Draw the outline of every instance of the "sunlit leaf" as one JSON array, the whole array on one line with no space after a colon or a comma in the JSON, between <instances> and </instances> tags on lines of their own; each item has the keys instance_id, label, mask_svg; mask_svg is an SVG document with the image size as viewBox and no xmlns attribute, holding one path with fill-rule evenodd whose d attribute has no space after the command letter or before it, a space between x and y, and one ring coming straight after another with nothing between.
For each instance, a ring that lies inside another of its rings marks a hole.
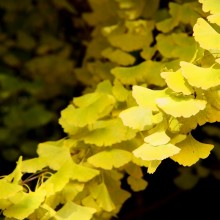
<instances>
[{"instance_id":1,"label":"sunlit leaf","mask_svg":"<svg viewBox=\"0 0 220 220\"><path fill-rule=\"evenodd\" d=\"M174 155L178 153L179 153L180 150L181 149L172 144L168 144L157 146L153 146L149 144L145 143L133 151L134 156L135 156L142 159L143 160L147 160L151 161L152 160L162 160Z\"/></svg>"},{"instance_id":2,"label":"sunlit leaf","mask_svg":"<svg viewBox=\"0 0 220 220\"><path fill-rule=\"evenodd\" d=\"M87 207L82 206L70 201L69 201L59 210L58 210L55 216L55 219L58 220L68 220L79 219L88 220L92 219L93 214L97 211L93 208Z\"/></svg>"},{"instance_id":3,"label":"sunlit leaf","mask_svg":"<svg viewBox=\"0 0 220 220\"><path fill-rule=\"evenodd\" d=\"M117 100L122 102L127 100L129 95L130 95L130 91L125 88L119 80L115 79L113 89L112 87L112 92Z\"/></svg>"},{"instance_id":4,"label":"sunlit leaf","mask_svg":"<svg viewBox=\"0 0 220 220\"><path fill-rule=\"evenodd\" d=\"M175 155L171 156L172 159L180 164L184 166L190 166L196 163L200 158L204 159L209 156L210 152L213 148L214 146L210 144L208 144L202 143L194 139L192 135L190 134L188 137L181 142L176 144L176 146L180 149L181 149L179 153Z\"/></svg>"},{"instance_id":5,"label":"sunlit leaf","mask_svg":"<svg viewBox=\"0 0 220 220\"><path fill-rule=\"evenodd\" d=\"M24 193L22 195L17 201L15 200L14 199L14 204L7 208L3 213L6 217L11 218L19 219L22 220L26 218L36 209L37 209L44 200L46 192L41 190L38 190L34 192Z\"/></svg>"},{"instance_id":6,"label":"sunlit leaf","mask_svg":"<svg viewBox=\"0 0 220 220\"><path fill-rule=\"evenodd\" d=\"M185 95L189 95L193 93L194 92L192 88L184 78L180 70L173 72L162 72L161 75L165 80L167 84L168 87L174 91L178 93L183 93Z\"/></svg>"},{"instance_id":7,"label":"sunlit leaf","mask_svg":"<svg viewBox=\"0 0 220 220\"><path fill-rule=\"evenodd\" d=\"M98 121L91 127L91 131L83 138L83 141L87 144L94 144L98 146L110 146L116 143L119 143L123 141L132 139L136 134L136 132L132 129L123 125L121 119L117 118L116 119L112 119L103 121Z\"/></svg>"},{"instance_id":8,"label":"sunlit leaf","mask_svg":"<svg viewBox=\"0 0 220 220\"><path fill-rule=\"evenodd\" d=\"M132 94L136 101L138 105L142 106L143 107L148 108L153 111L159 111L159 110L156 103L156 99L167 95L165 93L166 90L153 90L140 86L135 85L132 89Z\"/></svg>"},{"instance_id":9,"label":"sunlit leaf","mask_svg":"<svg viewBox=\"0 0 220 220\"><path fill-rule=\"evenodd\" d=\"M0 189L4 189L5 190L0 190L0 199L6 199L12 196L18 192L23 190L23 187L20 185L13 183L11 183L7 181L4 178L0 180Z\"/></svg>"},{"instance_id":10,"label":"sunlit leaf","mask_svg":"<svg viewBox=\"0 0 220 220\"><path fill-rule=\"evenodd\" d=\"M200 111L204 109L205 109L206 105L207 102L204 100L195 99L191 97L177 96L166 96L168 97L158 98L157 97L156 102L158 106L159 107L166 113L173 116L174 117L182 117L187 118L197 114Z\"/></svg>"},{"instance_id":11,"label":"sunlit leaf","mask_svg":"<svg viewBox=\"0 0 220 220\"><path fill-rule=\"evenodd\" d=\"M126 164L131 161L132 157L132 154L129 152L124 150L118 149L113 149L109 150L103 151L92 156L88 158L88 162L94 166L97 167L109 170L111 170L113 167L118 168Z\"/></svg>"},{"instance_id":12,"label":"sunlit leaf","mask_svg":"<svg viewBox=\"0 0 220 220\"><path fill-rule=\"evenodd\" d=\"M220 35L218 31L206 21L202 18L199 18L193 29L193 36L194 36L196 41L200 44L201 47L205 49L210 50L220 51ZM209 39L208 41L206 40Z\"/></svg>"},{"instance_id":13,"label":"sunlit leaf","mask_svg":"<svg viewBox=\"0 0 220 220\"><path fill-rule=\"evenodd\" d=\"M111 70L111 73L120 81L124 84L129 85L129 84L134 85L141 82L145 82L151 85L153 85L164 86L165 84L164 80L161 78L160 73L163 66L161 63L149 60L141 63L137 65L130 67L116 67Z\"/></svg>"},{"instance_id":14,"label":"sunlit leaf","mask_svg":"<svg viewBox=\"0 0 220 220\"><path fill-rule=\"evenodd\" d=\"M185 77L189 84L195 87L201 88L205 90L207 90L209 89L220 85L220 69L216 69L212 67L208 68L199 67L193 64L187 62L181 61L180 63L183 76Z\"/></svg>"},{"instance_id":15,"label":"sunlit leaf","mask_svg":"<svg viewBox=\"0 0 220 220\"><path fill-rule=\"evenodd\" d=\"M148 108L147 108L140 106L133 106L135 107L131 107L123 111L119 114L119 116L122 120L124 125L141 131L146 129L152 127L153 123L153 116L151 110Z\"/></svg>"}]
</instances>

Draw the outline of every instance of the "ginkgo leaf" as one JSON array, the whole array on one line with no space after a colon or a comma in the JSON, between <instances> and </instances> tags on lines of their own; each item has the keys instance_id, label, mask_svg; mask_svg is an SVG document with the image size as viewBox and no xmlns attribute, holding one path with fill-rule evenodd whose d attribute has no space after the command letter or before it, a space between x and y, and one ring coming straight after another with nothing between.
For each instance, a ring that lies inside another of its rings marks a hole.
<instances>
[{"instance_id":1,"label":"ginkgo leaf","mask_svg":"<svg viewBox=\"0 0 220 220\"><path fill-rule=\"evenodd\" d=\"M204 12L209 12L212 14L207 17L210 22L217 23L219 26L220 24L220 10L219 1L217 0L199 0L200 3L202 3L202 8Z\"/></svg>"},{"instance_id":2,"label":"ginkgo leaf","mask_svg":"<svg viewBox=\"0 0 220 220\"><path fill-rule=\"evenodd\" d=\"M111 61L118 64L118 65L129 66L127 65L132 65L135 61L135 57L130 54L119 49L110 48L106 48L103 52L102 50L102 56L109 59Z\"/></svg>"},{"instance_id":3,"label":"ginkgo leaf","mask_svg":"<svg viewBox=\"0 0 220 220\"><path fill-rule=\"evenodd\" d=\"M118 168L130 162L132 158L132 154L129 152L124 150L118 149L113 149L109 150L103 151L92 156L88 158L88 162L94 166L97 167L109 170L111 170L113 167Z\"/></svg>"},{"instance_id":4,"label":"ginkgo leaf","mask_svg":"<svg viewBox=\"0 0 220 220\"><path fill-rule=\"evenodd\" d=\"M179 96L166 96L168 97L158 98L157 97L156 102L158 106L159 107L166 113L173 116L174 117L182 117L187 118L197 114L200 111L204 109L205 109L206 105L207 102L204 100L195 99L191 97Z\"/></svg>"},{"instance_id":5,"label":"ginkgo leaf","mask_svg":"<svg viewBox=\"0 0 220 220\"><path fill-rule=\"evenodd\" d=\"M125 88L119 80L115 79L114 81L114 85L112 89L112 92L117 100L122 102L127 100L129 95L130 95L130 91Z\"/></svg>"},{"instance_id":6,"label":"ginkgo leaf","mask_svg":"<svg viewBox=\"0 0 220 220\"><path fill-rule=\"evenodd\" d=\"M159 160L152 160L154 161L149 161L149 164L147 168L148 168L147 171L147 173L152 174L153 174L161 163L163 161Z\"/></svg>"},{"instance_id":7,"label":"ginkgo leaf","mask_svg":"<svg viewBox=\"0 0 220 220\"><path fill-rule=\"evenodd\" d=\"M63 142L64 141L61 140L57 141L49 141L42 143L41 142L38 146L37 152L42 159L37 160L40 162L42 162L42 165L46 163L51 169L57 170L64 164L66 160L71 159L69 149L62 146ZM32 160L30 163L33 162ZM35 160L34 162L36 162Z\"/></svg>"},{"instance_id":8,"label":"ginkgo leaf","mask_svg":"<svg viewBox=\"0 0 220 220\"><path fill-rule=\"evenodd\" d=\"M150 133L149 135L144 138L144 140L145 142L150 144L154 146L162 145L166 144L170 141L170 137L166 134L166 132L164 124L159 124L159 125L155 127L149 131Z\"/></svg>"},{"instance_id":9,"label":"ginkgo leaf","mask_svg":"<svg viewBox=\"0 0 220 220\"><path fill-rule=\"evenodd\" d=\"M72 166L68 168L72 170L70 178L73 180L78 180L80 182L86 182L90 180L96 176L101 172L97 171L99 170L93 169L89 167L84 166L73 163L72 162Z\"/></svg>"},{"instance_id":10,"label":"ginkgo leaf","mask_svg":"<svg viewBox=\"0 0 220 220\"><path fill-rule=\"evenodd\" d=\"M112 200L108 190L105 184L104 183L100 183L102 184L96 185L90 189L92 197L96 200L97 204L106 211L109 212L111 212L116 208L115 205Z\"/></svg>"},{"instance_id":11,"label":"ginkgo leaf","mask_svg":"<svg viewBox=\"0 0 220 220\"><path fill-rule=\"evenodd\" d=\"M197 43L194 39L193 37L189 36L185 33L173 33L168 35L166 34L161 34L157 35L156 39L157 41L157 47L159 51L164 57L171 58L179 58L180 60L191 61L195 55L198 51L198 47Z\"/></svg>"},{"instance_id":12,"label":"ginkgo leaf","mask_svg":"<svg viewBox=\"0 0 220 220\"><path fill-rule=\"evenodd\" d=\"M71 201L68 201L61 209L57 211L56 215L53 217L57 220L68 220L79 219L88 220L92 219L94 213L96 213L96 209L88 207L85 207L77 204Z\"/></svg>"},{"instance_id":13,"label":"ginkgo leaf","mask_svg":"<svg viewBox=\"0 0 220 220\"><path fill-rule=\"evenodd\" d=\"M220 36L219 32L214 29L209 23L202 18L199 18L193 28L193 35L196 41L199 43L202 48L209 50L220 50ZM206 40L209 39L208 41Z\"/></svg>"},{"instance_id":14,"label":"ginkgo leaf","mask_svg":"<svg viewBox=\"0 0 220 220\"><path fill-rule=\"evenodd\" d=\"M35 172L40 170L47 166L47 159L46 159L39 157L35 157L37 158L28 159L24 160L22 164L22 172L29 173L35 173Z\"/></svg>"},{"instance_id":15,"label":"ginkgo leaf","mask_svg":"<svg viewBox=\"0 0 220 220\"><path fill-rule=\"evenodd\" d=\"M7 181L3 178L4 179L0 179L0 189L4 189L5 190L0 190L0 200L2 199L6 199L12 196L18 192L23 190L23 187L20 185L13 183L11 183Z\"/></svg>"},{"instance_id":16,"label":"ginkgo leaf","mask_svg":"<svg viewBox=\"0 0 220 220\"><path fill-rule=\"evenodd\" d=\"M162 72L161 74L162 78L164 78L166 82L168 87L174 91L178 93L183 93L181 94L188 95L193 94L194 90L192 88L184 78L180 70L173 72Z\"/></svg>"},{"instance_id":17,"label":"ginkgo leaf","mask_svg":"<svg viewBox=\"0 0 220 220\"><path fill-rule=\"evenodd\" d=\"M214 147L213 145L209 144L202 143L194 139L192 135L190 134L188 137L181 142L176 144L177 147L181 149L179 153L175 155L171 156L171 160L172 159L180 164L184 166L190 166L196 163L200 158L204 159L209 156L210 152Z\"/></svg>"},{"instance_id":18,"label":"ginkgo leaf","mask_svg":"<svg viewBox=\"0 0 220 220\"><path fill-rule=\"evenodd\" d=\"M163 64L155 61L147 60L137 65L130 67L116 67L111 70L111 73L120 81L124 84L129 85L134 85L138 83L143 82L153 85L164 86L165 84L164 80L162 79L160 75L161 69L163 66Z\"/></svg>"},{"instance_id":19,"label":"ginkgo leaf","mask_svg":"<svg viewBox=\"0 0 220 220\"><path fill-rule=\"evenodd\" d=\"M133 191L136 192L143 190L147 187L148 183L147 181L141 178L136 178L132 176L130 176L127 178L127 182L130 186Z\"/></svg>"},{"instance_id":20,"label":"ginkgo leaf","mask_svg":"<svg viewBox=\"0 0 220 220\"><path fill-rule=\"evenodd\" d=\"M165 93L166 90L153 90L140 86L134 85L132 89L132 94L136 101L138 105L148 108L153 111L159 111L157 105L155 101L156 99L167 95Z\"/></svg>"},{"instance_id":21,"label":"ginkgo leaf","mask_svg":"<svg viewBox=\"0 0 220 220\"><path fill-rule=\"evenodd\" d=\"M147 160L151 161L152 160L162 160L174 155L178 153L179 153L180 150L181 149L172 144L168 144L157 146L153 146L149 144L145 143L133 151L134 156L137 157L141 158L143 160Z\"/></svg>"},{"instance_id":22,"label":"ginkgo leaf","mask_svg":"<svg viewBox=\"0 0 220 220\"><path fill-rule=\"evenodd\" d=\"M119 116L122 120L124 125L140 131L142 131L146 129L148 129L153 126L153 118L152 111L148 108L140 106L133 106L135 107L131 107L123 111L119 114Z\"/></svg>"},{"instance_id":23,"label":"ginkgo leaf","mask_svg":"<svg viewBox=\"0 0 220 220\"><path fill-rule=\"evenodd\" d=\"M21 220L26 219L30 214L34 212L34 210L38 208L43 201L44 201L46 192L41 190L38 190L34 192L24 193L19 198L13 199L13 203L15 203L9 207L3 212L4 216L8 217L9 218L13 218Z\"/></svg>"},{"instance_id":24,"label":"ginkgo leaf","mask_svg":"<svg viewBox=\"0 0 220 220\"><path fill-rule=\"evenodd\" d=\"M220 69L216 69L211 67L209 68L207 68L199 67L193 64L187 62L181 61L180 63L183 76L185 77L189 84L195 87L201 88L205 90L207 90L209 89L220 85Z\"/></svg>"},{"instance_id":25,"label":"ginkgo leaf","mask_svg":"<svg viewBox=\"0 0 220 220\"><path fill-rule=\"evenodd\" d=\"M94 123L97 119L101 118L106 115L110 113L114 105L115 101L115 100L113 96L105 93L101 93L95 92L96 93L87 94L80 97L74 99L74 103L80 108L75 108L74 106L70 104L67 108L61 111L61 118L66 121L68 121L69 127L71 123L73 127L77 126L82 127L88 124L90 124Z\"/></svg>"},{"instance_id":26,"label":"ginkgo leaf","mask_svg":"<svg viewBox=\"0 0 220 220\"><path fill-rule=\"evenodd\" d=\"M101 147L102 146L110 146L116 143L119 143L126 140L129 140L135 137L136 133L134 130L128 127L124 126L120 118L115 118L117 119L113 119L102 121L98 121L92 125L91 130L84 138L83 136L83 141L87 144L94 144Z\"/></svg>"}]
</instances>

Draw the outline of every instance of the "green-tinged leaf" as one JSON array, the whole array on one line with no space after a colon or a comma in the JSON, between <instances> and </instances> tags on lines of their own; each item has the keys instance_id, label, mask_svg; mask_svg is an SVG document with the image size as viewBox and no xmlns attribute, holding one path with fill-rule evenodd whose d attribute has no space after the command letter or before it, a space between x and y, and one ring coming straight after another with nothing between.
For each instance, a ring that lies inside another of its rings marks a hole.
<instances>
[{"instance_id":1,"label":"green-tinged leaf","mask_svg":"<svg viewBox=\"0 0 220 220\"><path fill-rule=\"evenodd\" d=\"M145 143L133 151L134 156L142 159L143 160L151 161L154 160L162 160L172 156L178 153L179 153L180 150L181 149L172 144L168 144L157 146L153 146L149 144Z\"/></svg>"},{"instance_id":2,"label":"green-tinged leaf","mask_svg":"<svg viewBox=\"0 0 220 220\"><path fill-rule=\"evenodd\" d=\"M18 192L23 190L23 187L20 185L13 183L8 182L8 181L3 178L4 179L0 179L0 189L3 189L1 190L0 191L0 199L6 199L14 195ZM0 206L1 208L1 204Z\"/></svg>"},{"instance_id":3,"label":"green-tinged leaf","mask_svg":"<svg viewBox=\"0 0 220 220\"><path fill-rule=\"evenodd\" d=\"M157 29L165 33L169 32L170 31L174 28L178 26L180 23L189 24L192 26L194 25L199 16L199 5L197 2L193 2L182 4L181 4L170 2L169 5L169 12L171 16L171 17L164 20L164 19L156 24Z\"/></svg>"},{"instance_id":4,"label":"green-tinged leaf","mask_svg":"<svg viewBox=\"0 0 220 220\"><path fill-rule=\"evenodd\" d=\"M204 159L209 156L210 152L214 147L214 145L201 143L194 139L191 134L189 136L181 142L176 144L176 146L180 149L181 149L179 153L175 155L174 155L170 158L172 159L180 164L184 166L190 166L196 163L200 158Z\"/></svg>"},{"instance_id":5,"label":"green-tinged leaf","mask_svg":"<svg viewBox=\"0 0 220 220\"><path fill-rule=\"evenodd\" d=\"M103 34L108 40L112 46L120 49L127 52L138 50L142 49L144 45L150 45L153 39L152 35L152 31L154 27L154 23L151 21L139 19L140 20L129 21L125 21L125 23L121 24L119 23L115 25L110 26L106 26L102 29L103 33Z\"/></svg>"},{"instance_id":6,"label":"green-tinged leaf","mask_svg":"<svg viewBox=\"0 0 220 220\"><path fill-rule=\"evenodd\" d=\"M96 185L90 189L92 197L96 200L97 204L106 211L109 212L111 212L116 208L115 205L112 200L108 190L105 184L104 183L100 183L102 184Z\"/></svg>"},{"instance_id":7,"label":"green-tinged leaf","mask_svg":"<svg viewBox=\"0 0 220 220\"><path fill-rule=\"evenodd\" d=\"M141 131L148 129L153 126L153 118L152 111L148 108L140 106L135 106L122 111L119 115L119 116L122 120L124 125L132 128Z\"/></svg>"},{"instance_id":8,"label":"green-tinged leaf","mask_svg":"<svg viewBox=\"0 0 220 220\"><path fill-rule=\"evenodd\" d=\"M173 33L169 35L161 34L157 35L156 39L157 41L157 47L159 51L164 57L168 58L172 58L172 59L176 58L187 61L191 61L197 52L198 45L197 44L193 37L188 36L186 33Z\"/></svg>"},{"instance_id":9,"label":"green-tinged leaf","mask_svg":"<svg viewBox=\"0 0 220 220\"><path fill-rule=\"evenodd\" d=\"M205 90L207 90L209 89L220 85L220 69L216 69L212 67L208 68L199 67L193 64L186 62L182 61L180 62L182 74L186 79L190 85L196 87L201 88Z\"/></svg>"},{"instance_id":10,"label":"green-tinged leaf","mask_svg":"<svg viewBox=\"0 0 220 220\"><path fill-rule=\"evenodd\" d=\"M142 191L143 190L147 187L148 183L147 181L141 178L137 178L132 176L129 176L127 179L127 181L131 188L134 192Z\"/></svg>"},{"instance_id":11,"label":"green-tinged leaf","mask_svg":"<svg viewBox=\"0 0 220 220\"><path fill-rule=\"evenodd\" d=\"M83 141L87 144L94 144L101 147L102 146L110 146L116 143L119 143L126 140L129 140L135 137L136 133L134 130L128 127L124 126L121 120L122 119L117 118L116 119L112 119L103 121L98 121L91 126L91 130L83 139Z\"/></svg>"},{"instance_id":12,"label":"green-tinged leaf","mask_svg":"<svg viewBox=\"0 0 220 220\"><path fill-rule=\"evenodd\" d=\"M194 99L193 97L177 96L166 96L168 97L158 98L157 97L156 102L159 108L160 108L166 113L173 116L174 117L181 117L188 118L192 116L197 114L200 111L204 109L205 109L206 105L207 102L204 100Z\"/></svg>"},{"instance_id":13,"label":"green-tinged leaf","mask_svg":"<svg viewBox=\"0 0 220 220\"><path fill-rule=\"evenodd\" d=\"M28 159L23 161L22 166L22 172L29 173L35 173L35 172L40 170L47 166L48 162L46 158L38 157L36 158Z\"/></svg>"},{"instance_id":14,"label":"green-tinged leaf","mask_svg":"<svg viewBox=\"0 0 220 220\"><path fill-rule=\"evenodd\" d=\"M51 175L43 184L39 186L40 191L41 190L45 190L47 194L47 198L48 197L55 194L57 192L61 191L69 181L71 177L73 170L71 169L73 161L67 161L62 165L56 173L52 174Z\"/></svg>"},{"instance_id":15,"label":"green-tinged leaf","mask_svg":"<svg viewBox=\"0 0 220 220\"><path fill-rule=\"evenodd\" d=\"M108 59L112 62L117 64L120 65L126 66L134 64L135 61L135 57L126 52L123 51L119 49L108 48L103 51L102 52L102 56Z\"/></svg>"},{"instance_id":16,"label":"green-tinged leaf","mask_svg":"<svg viewBox=\"0 0 220 220\"><path fill-rule=\"evenodd\" d=\"M92 168L81 165L80 165L73 163L71 164L73 165L68 168L71 169L71 177L69 177L73 180L78 180L80 182L86 182L90 180L99 174L99 171L95 169L92 169Z\"/></svg>"},{"instance_id":17,"label":"green-tinged leaf","mask_svg":"<svg viewBox=\"0 0 220 220\"><path fill-rule=\"evenodd\" d=\"M38 190L34 192L24 193L18 198L14 199L12 199L14 204L9 207L3 212L4 216L5 216L9 218L13 218L17 219L22 220L26 218L36 210L41 204L44 201L46 192L42 190Z\"/></svg>"},{"instance_id":18,"label":"green-tinged leaf","mask_svg":"<svg viewBox=\"0 0 220 220\"><path fill-rule=\"evenodd\" d=\"M61 190L60 194L62 198L62 201L66 202L69 201L73 201L76 196L81 192L83 191L85 185L84 183L80 183L75 181L70 181L70 182L66 184L62 191Z\"/></svg>"},{"instance_id":19,"label":"green-tinged leaf","mask_svg":"<svg viewBox=\"0 0 220 220\"><path fill-rule=\"evenodd\" d=\"M173 72L162 72L161 74L162 78L164 78L167 84L167 86L175 92L185 94L183 95L188 95L193 94L194 90L193 89L184 78L180 70Z\"/></svg>"},{"instance_id":20,"label":"green-tinged leaf","mask_svg":"<svg viewBox=\"0 0 220 220\"><path fill-rule=\"evenodd\" d=\"M132 89L132 94L136 101L138 105L142 106L143 107L148 108L153 111L159 111L159 110L156 103L156 99L165 96L167 96L165 92L167 90L153 90L140 86L135 85Z\"/></svg>"},{"instance_id":21,"label":"green-tinged leaf","mask_svg":"<svg viewBox=\"0 0 220 220\"><path fill-rule=\"evenodd\" d=\"M112 94L113 92L114 96L117 100L122 102L127 100L128 98L129 95L130 97L130 91L125 88L119 80L115 79L114 81L114 85L112 89Z\"/></svg>"},{"instance_id":22,"label":"green-tinged leaf","mask_svg":"<svg viewBox=\"0 0 220 220\"><path fill-rule=\"evenodd\" d=\"M42 143L41 142L38 146L37 153L38 153L40 158L42 158L42 160L41 161L39 160L40 163L42 161L46 163L51 169L58 170L65 162L71 158L69 149L64 146L61 145L63 145L63 141L62 139L58 141L49 141Z\"/></svg>"},{"instance_id":23,"label":"green-tinged leaf","mask_svg":"<svg viewBox=\"0 0 220 220\"><path fill-rule=\"evenodd\" d=\"M113 149L109 150L103 151L92 156L88 158L88 162L94 166L97 167L109 170L113 169L113 167L118 168L130 162L132 158L132 154L129 152L124 150L118 149Z\"/></svg>"},{"instance_id":24,"label":"green-tinged leaf","mask_svg":"<svg viewBox=\"0 0 220 220\"><path fill-rule=\"evenodd\" d=\"M76 219L88 220L92 219L93 214L97 211L93 208L87 207L82 206L70 201L68 201L61 209L57 211L56 215L54 216L56 220L71 220Z\"/></svg>"},{"instance_id":25,"label":"green-tinged leaf","mask_svg":"<svg viewBox=\"0 0 220 220\"><path fill-rule=\"evenodd\" d=\"M150 85L164 86L165 84L164 80L161 78L160 73L163 66L162 63L157 62L149 60L145 61L140 64L130 67L116 67L111 70L111 73L120 81L124 84L129 85L134 85L140 83L146 83Z\"/></svg>"},{"instance_id":26,"label":"green-tinged leaf","mask_svg":"<svg viewBox=\"0 0 220 220\"><path fill-rule=\"evenodd\" d=\"M203 18L199 18L193 29L193 35L195 39L200 45L203 48L209 50L214 50L220 52L220 36L219 31L218 31L206 21ZM208 39L210 40L207 40Z\"/></svg>"},{"instance_id":27,"label":"green-tinged leaf","mask_svg":"<svg viewBox=\"0 0 220 220\"><path fill-rule=\"evenodd\" d=\"M68 127L73 126L73 130L76 126L82 127L88 124L92 124L93 123L98 119L110 113L112 109L115 102L115 100L113 96L108 94L94 92L96 93L92 93L84 95L78 98L74 98L74 103L80 108L75 108L72 104L68 105L67 109L62 110L61 113L61 118L66 121L68 122Z\"/></svg>"}]
</instances>

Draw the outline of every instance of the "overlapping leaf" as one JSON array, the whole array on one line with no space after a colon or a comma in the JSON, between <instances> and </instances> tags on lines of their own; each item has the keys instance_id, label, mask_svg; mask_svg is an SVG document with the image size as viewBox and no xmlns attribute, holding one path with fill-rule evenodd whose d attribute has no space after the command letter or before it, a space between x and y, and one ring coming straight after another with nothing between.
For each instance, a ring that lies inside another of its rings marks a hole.
<instances>
[{"instance_id":1,"label":"overlapping leaf","mask_svg":"<svg viewBox=\"0 0 220 220\"><path fill-rule=\"evenodd\" d=\"M213 148L214 146L210 144L207 144L199 142L193 138L194 137L190 134L188 137L181 142L176 144L176 146L180 149L181 149L179 153L175 155L171 156L172 159L180 164L184 166L190 166L194 164L200 159L204 159L209 156L210 152Z\"/></svg>"}]
</instances>

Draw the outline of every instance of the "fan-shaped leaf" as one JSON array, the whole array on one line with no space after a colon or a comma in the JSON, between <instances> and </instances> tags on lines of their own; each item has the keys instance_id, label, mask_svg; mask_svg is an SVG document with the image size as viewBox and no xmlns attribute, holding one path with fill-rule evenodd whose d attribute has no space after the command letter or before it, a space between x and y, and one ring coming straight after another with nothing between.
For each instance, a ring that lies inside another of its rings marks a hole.
<instances>
[{"instance_id":1,"label":"fan-shaped leaf","mask_svg":"<svg viewBox=\"0 0 220 220\"><path fill-rule=\"evenodd\" d=\"M132 160L132 154L129 152L124 150L118 149L110 149L112 150L103 151L92 156L88 158L88 162L94 166L97 167L109 170L111 170L113 167L118 168L126 164Z\"/></svg>"},{"instance_id":2,"label":"fan-shaped leaf","mask_svg":"<svg viewBox=\"0 0 220 220\"><path fill-rule=\"evenodd\" d=\"M133 151L134 156L135 156L142 159L143 160L162 160L167 158L176 154L180 151L180 148L179 148L172 144L168 144L157 146L153 146L149 144L145 143Z\"/></svg>"},{"instance_id":3,"label":"fan-shaped leaf","mask_svg":"<svg viewBox=\"0 0 220 220\"><path fill-rule=\"evenodd\" d=\"M201 88L205 90L207 90L209 89L220 85L220 69L216 69L212 68L213 67L207 68L199 67L193 64L187 62L181 61L180 63L183 76L185 77L189 84L195 87Z\"/></svg>"},{"instance_id":4,"label":"fan-shaped leaf","mask_svg":"<svg viewBox=\"0 0 220 220\"><path fill-rule=\"evenodd\" d=\"M171 157L173 160L184 166L190 166L196 163L200 158L205 159L210 153L214 146L210 144L207 144L201 143L194 139L191 134L189 136L181 142L176 144L181 150L179 153Z\"/></svg>"}]
</instances>

